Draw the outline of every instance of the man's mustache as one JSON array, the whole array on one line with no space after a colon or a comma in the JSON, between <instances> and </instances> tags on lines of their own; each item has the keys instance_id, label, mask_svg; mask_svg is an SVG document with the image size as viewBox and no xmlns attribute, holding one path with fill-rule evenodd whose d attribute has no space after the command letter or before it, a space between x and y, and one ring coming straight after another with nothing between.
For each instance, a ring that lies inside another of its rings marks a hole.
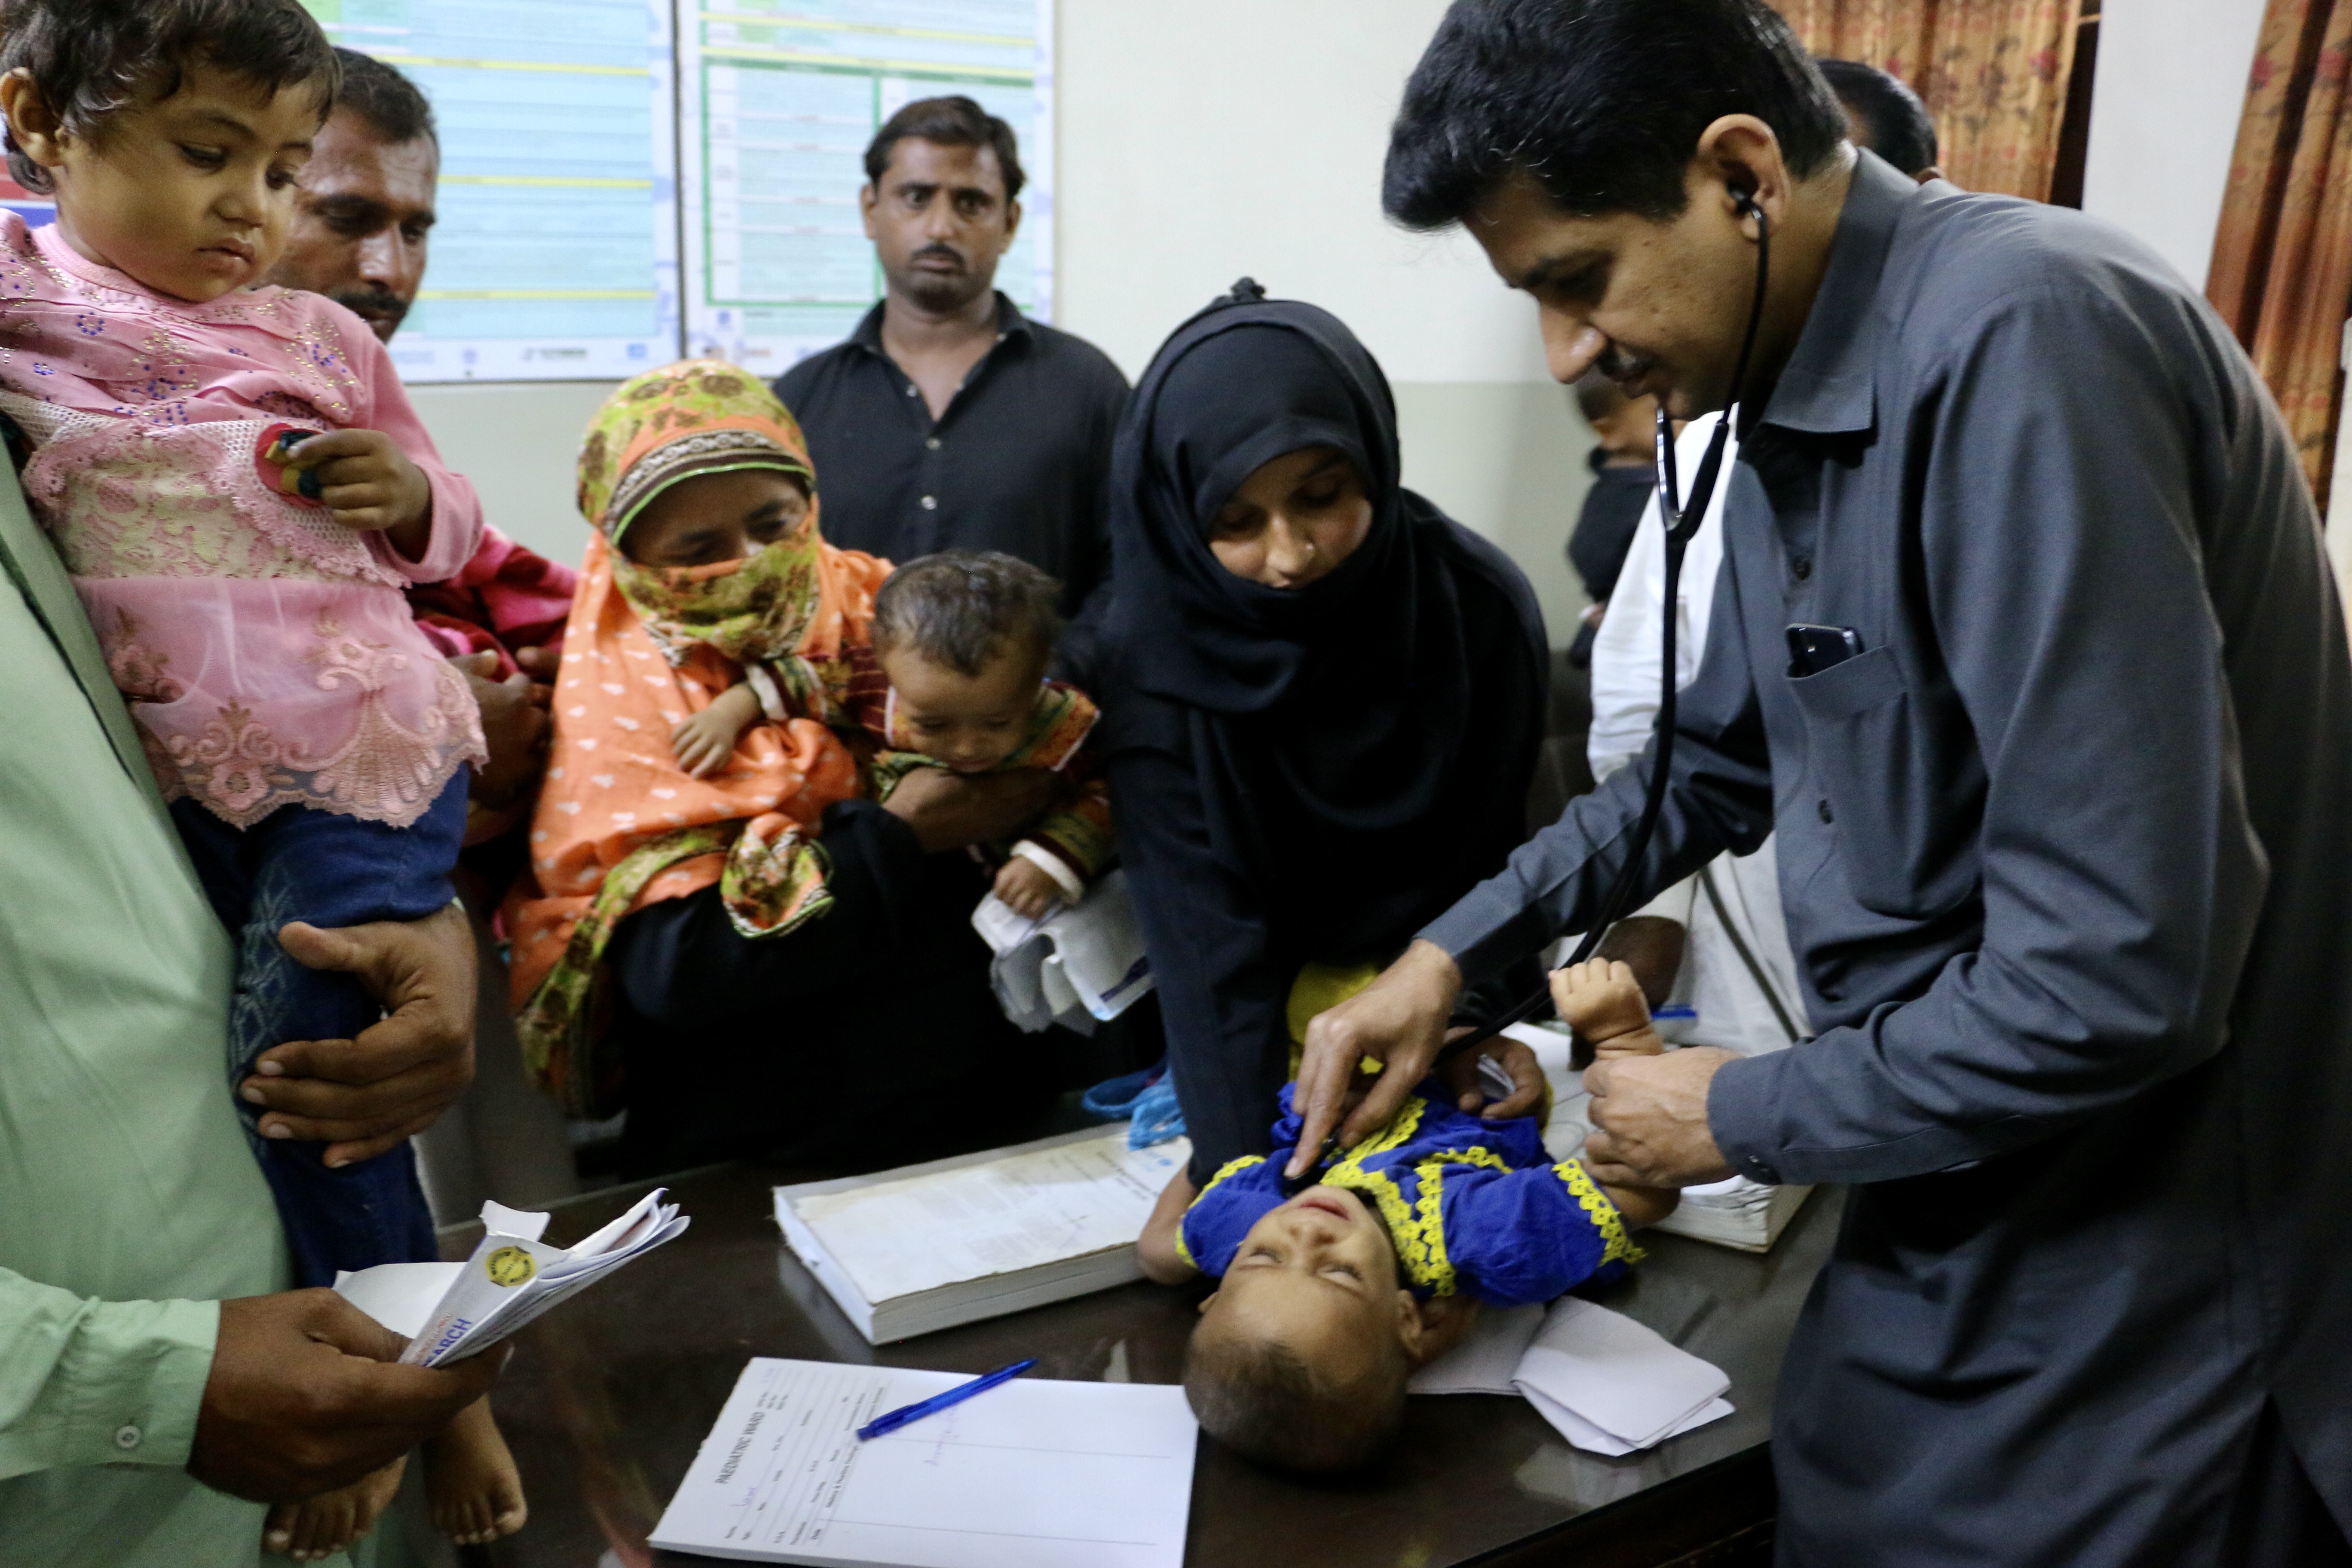
<instances>
[{"instance_id":1,"label":"man's mustache","mask_svg":"<svg viewBox=\"0 0 2352 1568\"><path fill-rule=\"evenodd\" d=\"M333 301L362 316L373 315L395 324L404 319L409 308L409 302L387 289L382 289L336 290L328 295Z\"/></svg>"},{"instance_id":2,"label":"man's mustache","mask_svg":"<svg viewBox=\"0 0 2352 1568\"><path fill-rule=\"evenodd\" d=\"M1654 362L1643 356L1628 353L1612 342L1594 363L1594 366L1608 379L1622 382L1633 379L1651 368Z\"/></svg>"},{"instance_id":3,"label":"man's mustache","mask_svg":"<svg viewBox=\"0 0 2352 1568\"><path fill-rule=\"evenodd\" d=\"M961 269L966 267L967 259L961 252L943 243L933 243L915 252L909 258L909 265L929 258L946 260Z\"/></svg>"}]
</instances>

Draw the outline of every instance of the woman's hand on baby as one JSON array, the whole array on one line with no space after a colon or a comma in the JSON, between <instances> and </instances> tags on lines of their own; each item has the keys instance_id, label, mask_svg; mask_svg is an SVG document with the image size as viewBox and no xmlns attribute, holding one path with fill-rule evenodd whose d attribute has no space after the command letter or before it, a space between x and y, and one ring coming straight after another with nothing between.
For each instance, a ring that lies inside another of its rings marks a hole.
<instances>
[{"instance_id":1,"label":"woman's hand on baby","mask_svg":"<svg viewBox=\"0 0 2352 1568\"><path fill-rule=\"evenodd\" d=\"M1064 898L1062 888L1047 871L1026 858L1014 857L1001 868L993 883L993 896L1027 920L1041 919Z\"/></svg>"},{"instance_id":2,"label":"woman's hand on baby","mask_svg":"<svg viewBox=\"0 0 2352 1568\"><path fill-rule=\"evenodd\" d=\"M432 499L430 484L423 471L383 432L352 428L311 437L291 448L290 466L315 470L321 487L320 499L338 522L359 531L385 531L394 547L412 560L421 558L428 542Z\"/></svg>"}]
</instances>

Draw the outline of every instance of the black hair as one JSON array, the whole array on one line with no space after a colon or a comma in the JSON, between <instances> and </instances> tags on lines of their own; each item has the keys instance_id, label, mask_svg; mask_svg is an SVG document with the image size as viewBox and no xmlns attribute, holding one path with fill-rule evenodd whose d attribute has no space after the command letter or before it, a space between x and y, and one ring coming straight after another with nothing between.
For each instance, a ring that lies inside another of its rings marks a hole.
<instances>
[{"instance_id":1,"label":"black hair","mask_svg":"<svg viewBox=\"0 0 2352 1568\"><path fill-rule=\"evenodd\" d=\"M1326 1476L1360 1469L1381 1455L1402 1425L1411 1366L1398 1341L1385 1335L1366 1374L1351 1384L1336 1384L1319 1377L1291 1347L1280 1342L1218 1333L1203 1318L1188 1346L1183 1380L1186 1398L1202 1429L1245 1458L1283 1469Z\"/></svg>"},{"instance_id":2,"label":"black hair","mask_svg":"<svg viewBox=\"0 0 2352 1568\"><path fill-rule=\"evenodd\" d=\"M89 136L106 118L140 100L157 101L179 91L187 67L204 63L272 93L296 84L314 87L322 124L340 86L340 64L320 26L298 0L0 0L0 75L22 68L64 128ZM10 175L29 192L51 189L46 171L22 153L12 129L5 137Z\"/></svg>"},{"instance_id":3,"label":"black hair","mask_svg":"<svg viewBox=\"0 0 2352 1568\"><path fill-rule=\"evenodd\" d=\"M1814 62L1837 98L1861 123L1862 141L1881 158L1905 174L1916 176L1938 162L1938 141L1935 121L1918 95L1904 80L1864 62L1824 58Z\"/></svg>"},{"instance_id":4,"label":"black hair","mask_svg":"<svg viewBox=\"0 0 2352 1568\"><path fill-rule=\"evenodd\" d=\"M932 662L976 677L1009 643L1033 649L1041 662L1047 658L1063 626L1055 605L1061 584L1037 567L1001 552L947 551L920 557L897 568L877 592L870 636L877 653L906 647Z\"/></svg>"},{"instance_id":5,"label":"black hair","mask_svg":"<svg viewBox=\"0 0 2352 1568\"><path fill-rule=\"evenodd\" d=\"M1559 210L1579 216L1628 211L1654 219L1672 218L1686 205L1685 173L1705 127L1726 114L1750 113L1773 128L1790 169L1801 179L1825 165L1846 137L1845 117L1786 21L1761 0L1454 0L1407 84L1387 154L1382 203L1391 218L1424 231L1464 222L1515 171L1531 174Z\"/></svg>"},{"instance_id":6,"label":"black hair","mask_svg":"<svg viewBox=\"0 0 2352 1568\"><path fill-rule=\"evenodd\" d=\"M895 112L879 129L865 153L864 165L868 181L878 187L897 142L909 138L929 141L943 146L985 147L992 151L1003 180L1007 203L1017 198L1026 180L1019 160L1017 138L1009 124L967 96L954 95L912 100Z\"/></svg>"},{"instance_id":7,"label":"black hair","mask_svg":"<svg viewBox=\"0 0 2352 1568\"><path fill-rule=\"evenodd\" d=\"M431 105L417 85L396 68L361 51L337 47L334 51L341 68L341 87L332 107L353 113L386 143L397 145L429 138L437 142L437 131Z\"/></svg>"}]
</instances>

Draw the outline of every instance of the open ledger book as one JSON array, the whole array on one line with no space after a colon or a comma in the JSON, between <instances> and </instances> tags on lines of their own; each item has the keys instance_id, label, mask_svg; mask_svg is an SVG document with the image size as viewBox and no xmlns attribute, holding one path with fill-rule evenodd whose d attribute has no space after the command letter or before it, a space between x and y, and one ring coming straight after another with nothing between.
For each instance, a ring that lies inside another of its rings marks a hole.
<instances>
[{"instance_id":1,"label":"open ledger book","mask_svg":"<svg viewBox=\"0 0 2352 1568\"><path fill-rule=\"evenodd\" d=\"M1140 1151L1127 1148L1127 1128L1120 1124L869 1175L774 1189L776 1216L790 1248L870 1342L877 1344L1086 1294L1139 1279L1134 1247L1162 1188L1191 1156L1183 1139Z\"/></svg>"},{"instance_id":2,"label":"open ledger book","mask_svg":"<svg viewBox=\"0 0 2352 1568\"><path fill-rule=\"evenodd\" d=\"M445 1364L488 1349L596 1280L684 1232L690 1222L656 1188L612 1222L568 1249L548 1246L540 1241L551 1216L486 1202L481 1214L486 1234L466 1262L389 1264L339 1275L334 1289L385 1327L411 1338L403 1363L426 1366Z\"/></svg>"}]
</instances>

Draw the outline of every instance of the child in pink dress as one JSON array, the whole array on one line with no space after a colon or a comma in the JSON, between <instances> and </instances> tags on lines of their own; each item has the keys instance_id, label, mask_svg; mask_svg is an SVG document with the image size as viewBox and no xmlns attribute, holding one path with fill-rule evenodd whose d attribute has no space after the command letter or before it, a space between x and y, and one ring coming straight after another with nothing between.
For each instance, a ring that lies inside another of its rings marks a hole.
<instances>
[{"instance_id":1,"label":"child in pink dress","mask_svg":"<svg viewBox=\"0 0 2352 1568\"><path fill-rule=\"evenodd\" d=\"M379 342L362 321L320 296L257 285L284 248L299 176L340 79L327 39L296 0L0 1L0 96L13 176L57 197L58 224L37 231L0 215L0 410L31 443L23 488L76 583L208 897L240 943L226 1073L233 1090L262 1051L288 1040L351 1038L381 1015L355 977L305 969L278 942L289 921L328 927L425 917L446 906L466 814L467 766L485 754L468 688L414 623L403 589L454 575L480 540L479 506L468 483L442 468ZM330 1170L320 1143L260 1137L252 1106L237 1105L276 1201L300 1285L331 1285L337 1271L438 1256L409 1147ZM440 1523L463 1539L488 1539L521 1522L511 1465L483 1405L427 1452ZM324 1557L367 1527L397 1479L398 1470L272 1515L265 1543L299 1557Z\"/></svg>"}]
</instances>

